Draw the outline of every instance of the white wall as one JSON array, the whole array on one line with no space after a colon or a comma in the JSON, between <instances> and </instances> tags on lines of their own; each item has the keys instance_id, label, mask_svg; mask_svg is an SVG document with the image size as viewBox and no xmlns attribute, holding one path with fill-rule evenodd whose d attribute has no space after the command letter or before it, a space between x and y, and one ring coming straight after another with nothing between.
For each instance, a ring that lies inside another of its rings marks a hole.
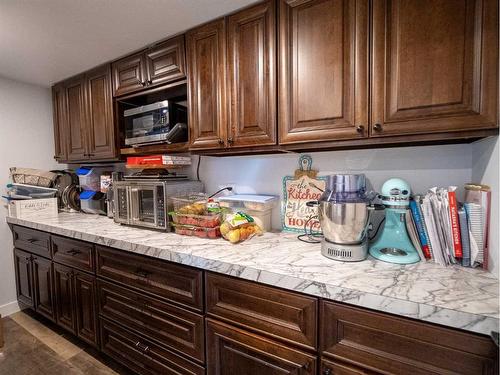
<instances>
[{"instance_id":1,"label":"white wall","mask_svg":"<svg viewBox=\"0 0 500 375\"><path fill-rule=\"evenodd\" d=\"M17 82L0 77L0 190L3 195L9 176L9 168L13 166L46 169L54 169L57 165L53 158L54 149L51 96L50 89ZM3 199L0 209L0 314L5 315L17 308L16 298L12 248L12 237L9 229L5 221L6 210Z\"/></svg>"},{"instance_id":2,"label":"white wall","mask_svg":"<svg viewBox=\"0 0 500 375\"><path fill-rule=\"evenodd\" d=\"M492 190L491 201L490 231L489 244L490 245L489 252L490 256L488 266L490 271L498 277L500 268L499 265L500 239L499 235L500 225L499 215L500 209L499 193L500 179L499 175L500 171L499 158L500 150L498 137L481 140L472 145L472 182L485 184L490 186Z\"/></svg>"}]
</instances>

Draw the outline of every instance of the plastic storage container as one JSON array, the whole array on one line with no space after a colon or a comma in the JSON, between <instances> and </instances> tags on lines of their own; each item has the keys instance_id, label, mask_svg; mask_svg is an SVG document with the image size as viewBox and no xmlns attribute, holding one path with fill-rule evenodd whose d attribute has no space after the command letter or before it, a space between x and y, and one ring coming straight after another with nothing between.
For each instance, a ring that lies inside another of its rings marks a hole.
<instances>
[{"instance_id":1,"label":"plastic storage container","mask_svg":"<svg viewBox=\"0 0 500 375\"><path fill-rule=\"evenodd\" d=\"M179 214L200 215L204 215L206 212L207 195L203 193L191 193L180 196L172 197L170 199L175 213Z\"/></svg>"},{"instance_id":2,"label":"plastic storage container","mask_svg":"<svg viewBox=\"0 0 500 375\"><path fill-rule=\"evenodd\" d=\"M83 166L76 170L76 174L78 175L79 180L79 184L82 190L94 191L99 192L101 188L100 176L103 172L108 171L113 169L113 167L87 167Z\"/></svg>"},{"instance_id":3,"label":"plastic storage container","mask_svg":"<svg viewBox=\"0 0 500 375\"><path fill-rule=\"evenodd\" d=\"M194 236L201 238L211 238L213 239L221 237L220 227L210 228L205 228L196 226L173 224L174 229L176 234Z\"/></svg>"},{"instance_id":4,"label":"plastic storage container","mask_svg":"<svg viewBox=\"0 0 500 375\"><path fill-rule=\"evenodd\" d=\"M8 195L14 198L18 197L19 198L23 197L27 199L31 198L36 199L41 199L52 198L56 197L58 190L54 188L50 188L23 184L12 183L12 184L7 185L8 189Z\"/></svg>"},{"instance_id":5,"label":"plastic storage container","mask_svg":"<svg viewBox=\"0 0 500 375\"><path fill-rule=\"evenodd\" d=\"M272 228L271 222L272 214L272 210L277 204L279 200L279 196L263 195L239 194L224 196L219 198L220 205L223 207L228 207L235 211L241 211L251 216L263 231L270 231Z\"/></svg>"},{"instance_id":6,"label":"plastic storage container","mask_svg":"<svg viewBox=\"0 0 500 375\"><path fill-rule=\"evenodd\" d=\"M188 225L192 225L207 228L212 228L220 226L222 222L222 215L220 214L199 215L189 214L182 214L175 212L171 212L172 219L175 224Z\"/></svg>"},{"instance_id":7,"label":"plastic storage container","mask_svg":"<svg viewBox=\"0 0 500 375\"><path fill-rule=\"evenodd\" d=\"M106 215L106 194L100 192L92 191L84 191L80 193L80 200L81 210L86 213L93 214L97 214Z\"/></svg>"}]
</instances>

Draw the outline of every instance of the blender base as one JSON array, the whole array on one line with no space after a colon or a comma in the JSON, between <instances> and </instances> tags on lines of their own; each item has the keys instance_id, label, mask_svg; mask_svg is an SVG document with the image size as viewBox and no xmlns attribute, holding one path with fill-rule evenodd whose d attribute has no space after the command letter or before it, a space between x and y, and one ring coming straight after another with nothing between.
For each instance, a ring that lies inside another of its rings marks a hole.
<instances>
[{"instance_id":1,"label":"blender base","mask_svg":"<svg viewBox=\"0 0 500 375\"><path fill-rule=\"evenodd\" d=\"M367 241L359 244L339 244L327 241L326 239L323 239L321 243L321 254L326 257L338 261L353 262L365 260L367 257L368 250Z\"/></svg>"}]
</instances>

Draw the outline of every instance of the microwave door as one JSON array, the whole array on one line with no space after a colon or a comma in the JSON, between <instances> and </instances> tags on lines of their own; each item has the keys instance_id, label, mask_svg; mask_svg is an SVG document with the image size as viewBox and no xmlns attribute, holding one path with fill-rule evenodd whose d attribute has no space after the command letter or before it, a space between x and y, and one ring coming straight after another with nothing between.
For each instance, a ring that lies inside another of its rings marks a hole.
<instances>
[{"instance_id":1,"label":"microwave door","mask_svg":"<svg viewBox=\"0 0 500 375\"><path fill-rule=\"evenodd\" d=\"M132 219L132 224L135 225L144 227L157 228L157 209L156 205L157 199L155 187L147 187L139 186L130 188L131 197Z\"/></svg>"}]
</instances>

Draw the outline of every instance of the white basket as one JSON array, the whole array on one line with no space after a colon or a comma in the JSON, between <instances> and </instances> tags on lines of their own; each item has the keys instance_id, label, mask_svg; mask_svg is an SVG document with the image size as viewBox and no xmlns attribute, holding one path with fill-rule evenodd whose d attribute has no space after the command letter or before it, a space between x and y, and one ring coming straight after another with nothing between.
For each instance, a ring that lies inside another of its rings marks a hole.
<instances>
[{"instance_id":1,"label":"white basket","mask_svg":"<svg viewBox=\"0 0 500 375\"><path fill-rule=\"evenodd\" d=\"M58 213L58 202L57 198L47 198L45 199L41 199L19 200L10 201L8 205L8 212L10 217L21 219L27 219L36 217L51 218L57 217Z\"/></svg>"}]
</instances>

